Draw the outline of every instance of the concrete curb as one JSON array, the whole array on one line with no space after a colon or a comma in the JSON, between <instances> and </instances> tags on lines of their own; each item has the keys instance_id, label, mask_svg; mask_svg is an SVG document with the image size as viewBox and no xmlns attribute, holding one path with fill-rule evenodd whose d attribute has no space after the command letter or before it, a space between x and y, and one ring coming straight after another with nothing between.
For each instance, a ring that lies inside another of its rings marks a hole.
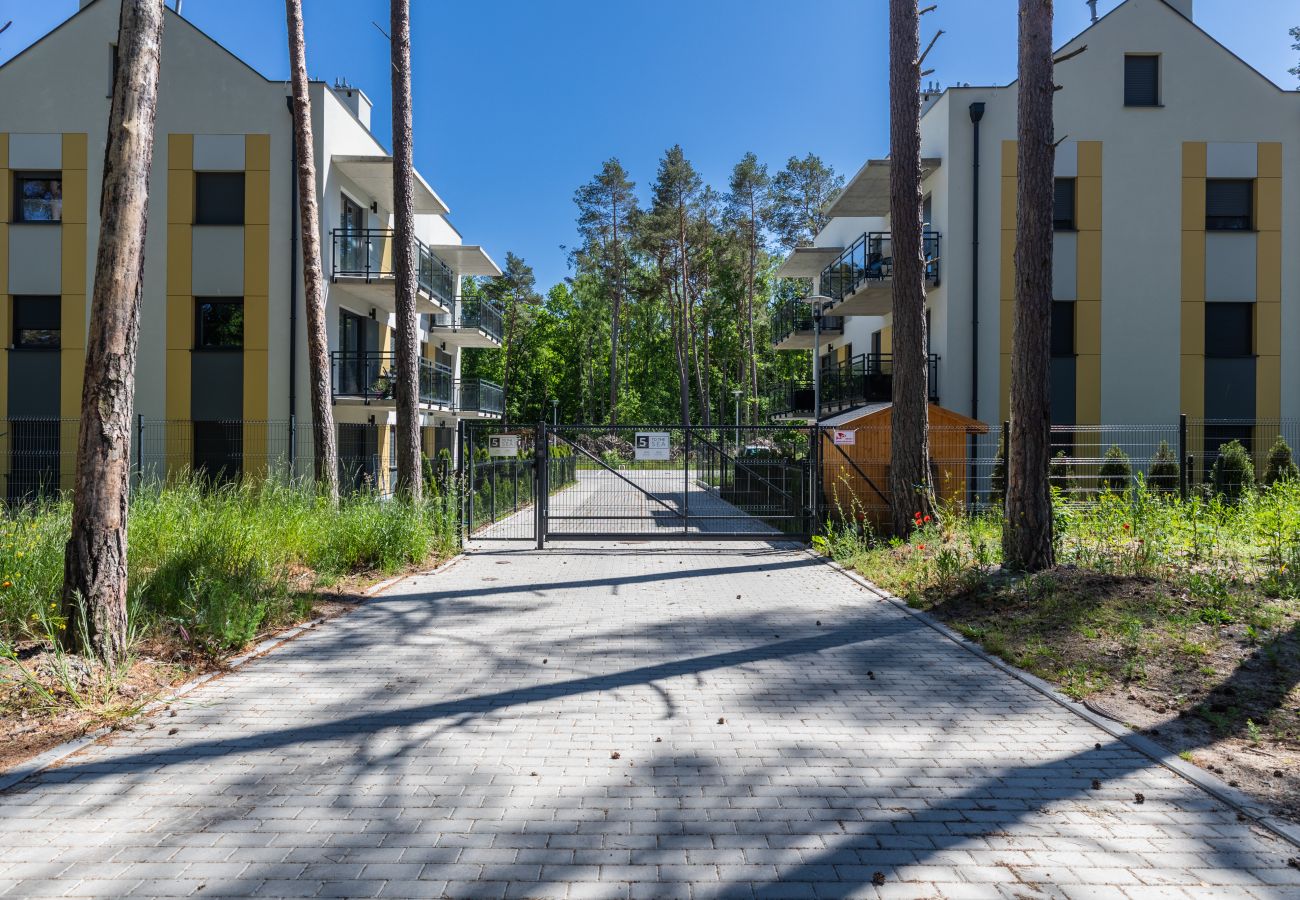
<instances>
[{"instance_id":1,"label":"concrete curb","mask_svg":"<svg viewBox=\"0 0 1300 900\"><path fill-rule=\"evenodd\" d=\"M227 675L246 664L270 653L329 620L327 617L320 617L290 628L262 641L246 652L230 660L226 668L198 676L173 689L168 696L148 703L127 721L134 723L165 708L208 682ZM0 774L0 794L33 776L53 767L119 729L101 727L50 749ZM431 570L404 574L387 579L365 589L361 595L369 599L410 578L437 575L466 557L463 551Z\"/></svg>"},{"instance_id":2,"label":"concrete curb","mask_svg":"<svg viewBox=\"0 0 1300 900\"><path fill-rule=\"evenodd\" d=\"M1271 815L1266 807L1244 792L1229 785L1212 774L1184 760L1145 736L1134 732L1120 723L1095 713L1063 694L1051 683L1017 668L990 654L977 644L925 613L908 606L905 601L886 592L856 572L810 549L808 553L848 578L881 600L889 603L996 668L1094 725L1121 742L1209 794L1268 832L1300 848L1300 827Z\"/></svg>"}]
</instances>

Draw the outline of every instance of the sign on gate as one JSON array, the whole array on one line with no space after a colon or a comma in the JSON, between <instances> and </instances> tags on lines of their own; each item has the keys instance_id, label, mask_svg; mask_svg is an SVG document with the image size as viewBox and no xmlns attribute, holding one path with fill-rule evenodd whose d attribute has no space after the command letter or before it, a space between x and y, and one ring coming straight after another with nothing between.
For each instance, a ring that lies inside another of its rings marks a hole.
<instances>
[{"instance_id":1,"label":"sign on gate","mask_svg":"<svg viewBox=\"0 0 1300 900\"><path fill-rule=\"evenodd\" d=\"M666 432L652 432L648 433L638 432L635 436L635 460L657 460L666 461L670 459L670 434Z\"/></svg>"},{"instance_id":2,"label":"sign on gate","mask_svg":"<svg viewBox=\"0 0 1300 900\"><path fill-rule=\"evenodd\" d=\"M852 430L840 430L838 429L833 431L833 444L843 446L855 446L856 431Z\"/></svg>"},{"instance_id":3,"label":"sign on gate","mask_svg":"<svg viewBox=\"0 0 1300 900\"><path fill-rule=\"evenodd\" d=\"M497 457L515 457L519 450L519 436L511 434L488 435L488 451L490 456Z\"/></svg>"}]
</instances>

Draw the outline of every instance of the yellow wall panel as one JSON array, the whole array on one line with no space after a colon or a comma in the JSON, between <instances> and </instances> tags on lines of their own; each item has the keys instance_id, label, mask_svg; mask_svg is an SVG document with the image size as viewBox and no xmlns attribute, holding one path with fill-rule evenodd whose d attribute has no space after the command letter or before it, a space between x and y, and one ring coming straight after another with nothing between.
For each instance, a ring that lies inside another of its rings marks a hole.
<instances>
[{"instance_id":1,"label":"yellow wall panel","mask_svg":"<svg viewBox=\"0 0 1300 900\"><path fill-rule=\"evenodd\" d=\"M1197 301L1185 301L1180 304L1181 316L1181 353L1191 355L1202 353L1205 345L1205 326L1204 305Z\"/></svg>"},{"instance_id":2,"label":"yellow wall panel","mask_svg":"<svg viewBox=\"0 0 1300 900\"><path fill-rule=\"evenodd\" d=\"M1206 187L1204 178L1186 178L1182 178L1182 227L1184 231L1203 231L1206 223Z\"/></svg>"},{"instance_id":3,"label":"yellow wall panel","mask_svg":"<svg viewBox=\"0 0 1300 900\"><path fill-rule=\"evenodd\" d=\"M186 224L168 224L167 229L167 294L172 295L190 295L192 291L192 227Z\"/></svg>"},{"instance_id":4,"label":"yellow wall panel","mask_svg":"<svg viewBox=\"0 0 1300 900\"><path fill-rule=\"evenodd\" d=\"M892 354L892 326L886 326L881 328L881 354Z\"/></svg>"},{"instance_id":5,"label":"yellow wall panel","mask_svg":"<svg viewBox=\"0 0 1300 900\"><path fill-rule=\"evenodd\" d=\"M178 225L189 225L193 224L194 188L194 174L192 170L173 170L168 171L167 210L167 223Z\"/></svg>"},{"instance_id":6,"label":"yellow wall panel","mask_svg":"<svg viewBox=\"0 0 1300 900\"><path fill-rule=\"evenodd\" d=\"M63 224L61 231L61 283L63 291L70 294L86 294L89 286L87 282L87 229L85 225L75 225ZM68 327L66 323L61 327Z\"/></svg>"},{"instance_id":7,"label":"yellow wall panel","mask_svg":"<svg viewBox=\"0 0 1300 900\"><path fill-rule=\"evenodd\" d=\"M1183 142L1183 178L1207 178L1208 166L1208 147L1206 142Z\"/></svg>"},{"instance_id":8,"label":"yellow wall panel","mask_svg":"<svg viewBox=\"0 0 1300 900\"><path fill-rule=\"evenodd\" d=\"M1016 238L1014 230L1004 229L1001 233L1000 274L1000 298L1006 300L1012 300L1015 295L1015 265L1014 261Z\"/></svg>"},{"instance_id":9,"label":"yellow wall panel","mask_svg":"<svg viewBox=\"0 0 1300 900\"><path fill-rule=\"evenodd\" d=\"M1282 178L1258 178L1255 183L1254 213L1256 230L1262 232L1280 231L1282 226Z\"/></svg>"},{"instance_id":10,"label":"yellow wall panel","mask_svg":"<svg viewBox=\"0 0 1300 900\"><path fill-rule=\"evenodd\" d=\"M1077 353L1099 354L1101 350L1101 334L1102 304L1097 302L1078 302L1074 303L1075 315L1075 344Z\"/></svg>"},{"instance_id":11,"label":"yellow wall panel","mask_svg":"<svg viewBox=\"0 0 1300 900\"><path fill-rule=\"evenodd\" d=\"M270 170L270 134L247 134L245 138L245 169L249 172L258 171L265 172Z\"/></svg>"},{"instance_id":12,"label":"yellow wall panel","mask_svg":"<svg viewBox=\"0 0 1300 900\"><path fill-rule=\"evenodd\" d=\"M256 171L250 170L245 173L245 225L269 226L270 205L269 201L270 189L270 173L266 171Z\"/></svg>"},{"instance_id":13,"label":"yellow wall panel","mask_svg":"<svg viewBox=\"0 0 1300 900\"><path fill-rule=\"evenodd\" d=\"M80 415L85 363L83 351L68 352L66 349L60 353L60 415L64 418L78 418Z\"/></svg>"},{"instance_id":14,"label":"yellow wall panel","mask_svg":"<svg viewBox=\"0 0 1300 900\"><path fill-rule=\"evenodd\" d=\"M1004 177L1016 177L1018 174L1018 143L1014 140L1003 140L1001 150L1001 169Z\"/></svg>"},{"instance_id":15,"label":"yellow wall panel","mask_svg":"<svg viewBox=\"0 0 1300 900\"><path fill-rule=\"evenodd\" d=\"M88 166L87 133L64 133L62 137L62 168L65 172L69 170L86 170Z\"/></svg>"},{"instance_id":16,"label":"yellow wall panel","mask_svg":"<svg viewBox=\"0 0 1300 900\"><path fill-rule=\"evenodd\" d=\"M1100 301L1102 297L1102 232L1095 230L1078 232L1076 236L1077 257L1076 276L1076 299L1080 301Z\"/></svg>"},{"instance_id":17,"label":"yellow wall panel","mask_svg":"<svg viewBox=\"0 0 1300 900\"><path fill-rule=\"evenodd\" d=\"M1002 387L999 406L1001 421L1007 421L1010 417L1010 399L1009 392L1011 365L1011 356L1009 352L1000 353L1000 375Z\"/></svg>"},{"instance_id":18,"label":"yellow wall panel","mask_svg":"<svg viewBox=\"0 0 1300 900\"><path fill-rule=\"evenodd\" d=\"M1204 410L1204 356L1200 353L1194 354L1183 354L1181 364L1181 412L1192 417L1202 417Z\"/></svg>"},{"instance_id":19,"label":"yellow wall panel","mask_svg":"<svg viewBox=\"0 0 1300 900\"><path fill-rule=\"evenodd\" d=\"M1102 226L1103 212L1102 180L1100 176L1081 176L1076 179L1076 226L1079 231L1098 231Z\"/></svg>"},{"instance_id":20,"label":"yellow wall panel","mask_svg":"<svg viewBox=\"0 0 1300 900\"><path fill-rule=\"evenodd\" d=\"M193 134L173 133L168 135L168 170L193 170Z\"/></svg>"},{"instance_id":21,"label":"yellow wall panel","mask_svg":"<svg viewBox=\"0 0 1300 900\"><path fill-rule=\"evenodd\" d=\"M1281 302L1282 256L1282 235L1280 231L1272 232L1262 232L1257 235L1257 276L1256 299L1263 302Z\"/></svg>"},{"instance_id":22,"label":"yellow wall panel","mask_svg":"<svg viewBox=\"0 0 1300 900\"><path fill-rule=\"evenodd\" d=\"M62 177L62 190L63 204L62 221L65 228L70 225L83 225L87 224L88 202L88 189L87 174L84 169L76 170L64 169Z\"/></svg>"},{"instance_id":23,"label":"yellow wall panel","mask_svg":"<svg viewBox=\"0 0 1300 900\"><path fill-rule=\"evenodd\" d=\"M269 350L269 301L267 297L251 296L244 296L244 332L243 345L245 350Z\"/></svg>"},{"instance_id":24,"label":"yellow wall panel","mask_svg":"<svg viewBox=\"0 0 1300 900\"><path fill-rule=\"evenodd\" d=\"M1077 145L1077 156L1076 171L1079 178L1101 178L1103 169L1102 157L1103 143L1099 141L1080 141Z\"/></svg>"},{"instance_id":25,"label":"yellow wall panel","mask_svg":"<svg viewBox=\"0 0 1300 900\"><path fill-rule=\"evenodd\" d=\"M1184 231L1182 237L1182 258L1181 263L1182 277L1182 300L1204 302L1205 294L1205 235L1203 231Z\"/></svg>"},{"instance_id":26,"label":"yellow wall panel","mask_svg":"<svg viewBox=\"0 0 1300 900\"><path fill-rule=\"evenodd\" d=\"M1260 356L1281 356L1281 335L1282 327L1281 304L1276 302L1261 302L1255 304L1255 353Z\"/></svg>"},{"instance_id":27,"label":"yellow wall panel","mask_svg":"<svg viewBox=\"0 0 1300 900\"><path fill-rule=\"evenodd\" d=\"M187 294L168 296L167 301L166 334L166 345L168 350L184 350L188 352L192 347L194 330L193 319L193 297Z\"/></svg>"},{"instance_id":28,"label":"yellow wall panel","mask_svg":"<svg viewBox=\"0 0 1300 900\"><path fill-rule=\"evenodd\" d=\"M1256 419L1274 419L1280 417L1280 402L1281 366L1280 356L1259 356L1256 361Z\"/></svg>"},{"instance_id":29,"label":"yellow wall panel","mask_svg":"<svg viewBox=\"0 0 1300 900\"><path fill-rule=\"evenodd\" d=\"M8 224L0 222L0 291L8 291L8 267L9 243Z\"/></svg>"},{"instance_id":30,"label":"yellow wall panel","mask_svg":"<svg viewBox=\"0 0 1300 900\"><path fill-rule=\"evenodd\" d=\"M269 227L265 225L244 225L244 296L269 296Z\"/></svg>"},{"instance_id":31,"label":"yellow wall panel","mask_svg":"<svg viewBox=\"0 0 1300 900\"><path fill-rule=\"evenodd\" d=\"M1000 352L1010 353L1014 334L1014 300L1001 300L999 306L999 316Z\"/></svg>"},{"instance_id":32,"label":"yellow wall panel","mask_svg":"<svg viewBox=\"0 0 1300 900\"><path fill-rule=\"evenodd\" d=\"M1100 424L1101 410L1101 358L1099 354L1079 354L1076 358L1076 421L1081 424Z\"/></svg>"},{"instance_id":33,"label":"yellow wall panel","mask_svg":"<svg viewBox=\"0 0 1300 900\"><path fill-rule=\"evenodd\" d=\"M87 325L87 297L83 295L65 294L61 298L61 346L63 350L75 350L80 358L84 355Z\"/></svg>"},{"instance_id":34,"label":"yellow wall panel","mask_svg":"<svg viewBox=\"0 0 1300 900\"><path fill-rule=\"evenodd\" d=\"M1283 144L1279 142L1260 142L1257 147L1257 175L1261 178L1281 178L1283 174Z\"/></svg>"},{"instance_id":35,"label":"yellow wall panel","mask_svg":"<svg viewBox=\"0 0 1300 900\"><path fill-rule=\"evenodd\" d=\"M181 421L190 419L191 391L190 362L191 350L187 347L183 349L169 348L166 352L167 370L166 415L168 420Z\"/></svg>"}]
</instances>

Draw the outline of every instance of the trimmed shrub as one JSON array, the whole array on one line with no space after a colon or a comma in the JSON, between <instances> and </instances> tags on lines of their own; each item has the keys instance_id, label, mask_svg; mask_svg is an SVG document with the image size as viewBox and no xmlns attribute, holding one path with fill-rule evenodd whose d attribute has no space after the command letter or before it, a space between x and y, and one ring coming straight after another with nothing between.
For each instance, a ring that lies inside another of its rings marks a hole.
<instances>
[{"instance_id":1,"label":"trimmed shrub","mask_svg":"<svg viewBox=\"0 0 1300 900\"><path fill-rule=\"evenodd\" d=\"M1132 477L1132 469L1130 457L1120 448L1116 445L1112 445L1107 451L1098 472L1100 488L1118 494L1123 493L1130 485Z\"/></svg>"},{"instance_id":2,"label":"trimmed shrub","mask_svg":"<svg viewBox=\"0 0 1300 900\"><path fill-rule=\"evenodd\" d=\"M1239 441L1234 440L1221 446L1211 471L1211 483L1214 493L1231 502L1237 501L1253 489L1255 480L1254 464L1249 454Z\"/></svg>"},{"instance_id":3,"label":"trimmed shrub","mask_svg":"<svg viewBox=\"0 0 1300 900\"><path fill-rule=\"evenodd\" d=\"M1270 450L1266 471L1263 478L1264 485L1270 487L1279 482L1300 477L1300 471L1293 459L1292 449L1280 434Z\"/></svg>"},{"instance_id":4,"label":"trimmed shrub","mask_svg":"<svg viewBox=\"0 0 1300 900\"><path fill-rule=\"evenodd\" d=\"M1162 441L1156 453L1152 458L1146 481L1147 485L1154 491L1158 493L1173 493L1179 490L1181 469L1180 463L1175 454L1166 441Z\"/></svg>"},{"instance_id":5,"label":"trimmed shrub","mask_svg":"<svg viewBox=\"0 0 1300 900\"><path fill-rule=\"evenodd\" d=\"M1067 499L1072 499L1079 486L1077 482L1075 468L1070 462L1070 458L1064 450L1060 450L1055 455L1050 464L1050 485L1056 489Z\"/></svg>"}]
</instances>

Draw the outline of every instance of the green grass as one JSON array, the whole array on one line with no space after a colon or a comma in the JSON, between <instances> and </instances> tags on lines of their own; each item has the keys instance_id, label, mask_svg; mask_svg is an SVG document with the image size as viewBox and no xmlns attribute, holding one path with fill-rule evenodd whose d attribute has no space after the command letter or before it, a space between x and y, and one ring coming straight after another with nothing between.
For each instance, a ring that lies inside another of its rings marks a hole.
<instances>
[{"instance_id":1,"label":"green grass","mask_svg":"<svg viewBox=\"0 0 1300 900\"><path fill-rule=\"evenodd\" d=\"M138 630L143 634L167 629L201 650L219 655L243 647L268 629L303 617L310 611L311 590L356 573L387 573L456 552L456 498L439 496L418 506L361 495L347 498L335 509L304 488L269 481L207 490L195 481L146 487L132 496L128 536L128 590ZM63 550L69 533L70 503L65 499L0 513L0 643L45 638L64 624L55 619L63 574Z\"/></svg>"}]
</instances>

